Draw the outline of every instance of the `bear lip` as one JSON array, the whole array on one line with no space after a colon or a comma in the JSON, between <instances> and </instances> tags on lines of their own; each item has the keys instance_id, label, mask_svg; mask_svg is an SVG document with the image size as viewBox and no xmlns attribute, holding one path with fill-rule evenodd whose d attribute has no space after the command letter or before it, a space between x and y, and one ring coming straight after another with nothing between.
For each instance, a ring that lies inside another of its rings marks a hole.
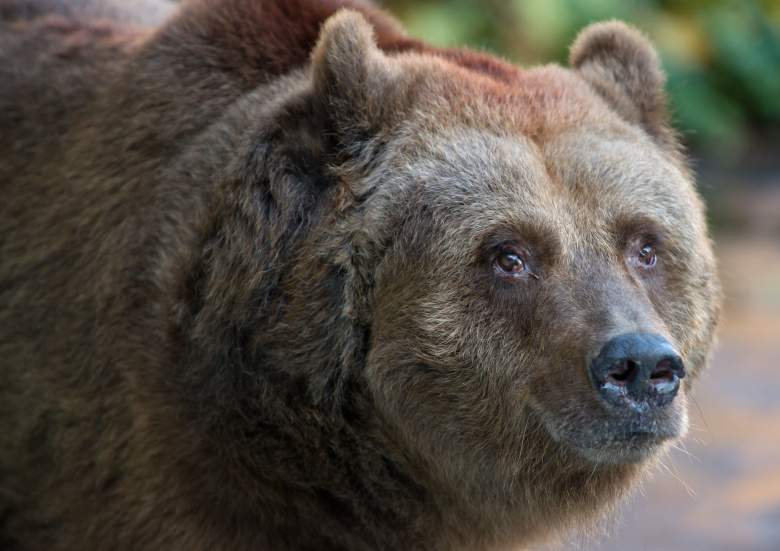
<instances>
[{"instance_id":1,"label":"bear lip","mask_svg":"<svg viewBox=\"0 0 780 551\"><path fill-rule=\"evenodd\" d=\"M607 464L635 464L645 462L659 453L666 444L683 436L687 428L687 414L683 411L673 411L666 409L645 411L623 411L623 416L614 411L603 411L607 416L594 416L585 424L579 423L572 425L566 422L562 423L560 418L551 412L541 415L545 427L549 435L556 441L590 463Z\"/></svg>"}]
</instances>

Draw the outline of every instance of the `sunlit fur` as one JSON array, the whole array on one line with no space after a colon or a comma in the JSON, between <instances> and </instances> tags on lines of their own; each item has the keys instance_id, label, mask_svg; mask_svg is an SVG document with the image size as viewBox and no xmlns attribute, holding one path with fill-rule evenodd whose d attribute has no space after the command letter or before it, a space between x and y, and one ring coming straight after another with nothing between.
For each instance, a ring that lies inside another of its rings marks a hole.
<instances>
[{"instance_id":1,"label":"sunlit fur","mask_svg":"<svg viewBox=\"0 0 780 551\"><path fill-rule=\"evenodd\" d=\"M0 0L0 437L0 548L12 550L247 550L500 549L524 546L592 525L617 502L659 454L686 431L686 396L708 357L718 310L718 287L700 199L667 120L662 71L651 45L637 32L616 21L587 28L572 46L571 69L553 65L522 70L486 54L433 48L406 36L396 21L359 0L191 0L178 7L150 2L133 17L130 3ZM673 405L652 416L624 421L607 412L587 377L587 365L607 338L625 331L650 331L667 337L682 355L689 373ZM539 279L501 281L491 268L491 246L500 241L521 242ZM626 241L647 233L660 236L657 268L643 276L626 261ZM630 422L662 435L657 442L632 442Z\"/></svg>"}]
</instances>

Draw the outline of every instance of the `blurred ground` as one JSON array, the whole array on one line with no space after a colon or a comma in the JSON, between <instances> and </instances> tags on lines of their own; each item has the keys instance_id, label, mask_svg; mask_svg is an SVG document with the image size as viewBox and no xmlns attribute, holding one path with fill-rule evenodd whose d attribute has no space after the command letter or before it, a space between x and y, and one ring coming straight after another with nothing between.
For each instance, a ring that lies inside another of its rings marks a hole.
<instances>
[{"instance_id":1,"label":"blurred ground","mask_svg":"<svg viewBox=\"0 0 780 551\"><path fill-rule=\"evenodd\" d=\"M719 342L711 369L699 381L691 408L691 429L682 449L676 450L664 461L668 469L660 467L625 507L622 516L613 523L608 536L574 541L563 549L595 551L732 551L780 551L780 171L758 185L733 186L710 197L712 215L726 220L715 237L726 298L724 318L719 333Z\"/></svg>"}]
</instances>

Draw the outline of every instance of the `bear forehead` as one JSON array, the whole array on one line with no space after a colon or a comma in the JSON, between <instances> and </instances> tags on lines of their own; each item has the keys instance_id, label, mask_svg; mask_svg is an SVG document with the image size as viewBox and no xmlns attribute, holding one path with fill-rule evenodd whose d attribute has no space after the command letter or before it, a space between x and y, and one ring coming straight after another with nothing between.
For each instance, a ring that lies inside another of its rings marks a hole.
<instances>
[{"instance_id":1,"label":"bear forehead","mask_svg":"<svg viewBox=\"0 0 780 551\"><path fill-rule=\"evenodd\" d=\"M427 202L452 229L460 227L463 234L487 234L501 227L508 230L532 228L556 237L564 248L598 236L603 239L619 225L650 225L672 235L696 224L697 201L686 175L645 137L629 128L576 124L560 126L553 132L545 128L544 139L513 129L496 132L494 128L455 125L418 136L419 144L407 165L413 179L422 183Z\"/></svg>"},{"instance_id":2,"label":"bear forehead","mask_svg":"<svg viewBox=\"0 0 780 551\"><path fill-rule=\"evenodd\" d=\"M432 124L442 128L467 126L502 133L522 134L540 143L569 128L586 126L616 132L621 131L631 133L633 129L618 117L588 85L571 71L556 65L549 65L528 69L515 68L510 78L498 80L488 75L428 58L408 73L410 78L420 90L412 90L413 94L424 106L419 111L430 110ZM418 78L419 72L424 72L427 78Z\"/></svg>"},{"instance_id":3,"label":"bear forehead","mask_svg":"<svg viewBox=\"0 0 780 551\"><path fill-rule=\"evenodd\" d=\"M435 190L443 197L484 192L478 182L504 182L499 186L489 184L491 195L502 195L526 203L559 201L564 197L577 203L587 202L589 213L605 207L638 212L647 210L649 205L658 203L667 208L656 211L659 216L684 218L696 202L686 169L665 153L651 137L640 128L625 121L606 105L590 86L570 70L554 65L515 70L511 79L501 80L449 64L426 64L422 65L426 78L415 78L416 71L410 71L416 104L406 124L411 145L403 148L434 172L453 170L460 176L445 178L447 190ZM443 180L432 175L431 181Z\"/></svg>"}]
</instances>

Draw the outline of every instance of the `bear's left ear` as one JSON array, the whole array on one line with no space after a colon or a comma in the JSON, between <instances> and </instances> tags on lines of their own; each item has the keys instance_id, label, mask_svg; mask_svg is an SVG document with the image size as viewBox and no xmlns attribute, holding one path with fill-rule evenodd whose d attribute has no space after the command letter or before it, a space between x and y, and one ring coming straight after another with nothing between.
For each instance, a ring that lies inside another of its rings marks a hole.
<instances>
[{"instance_id":1,"label":"bear's left ear","mask_svg":"<svg viewBox=\"0 0 780 551\"><path fill-rule=\"evenodd\" d=\"M675 150L679 149L676 136L670 127L666 96L664 89L666 79L657 53L649 41L637 30L619 21L610 21L590 25L579 34L570 51L570 64L623 119L641 127L662 146Z\"/></svg>"}]
</instances>

